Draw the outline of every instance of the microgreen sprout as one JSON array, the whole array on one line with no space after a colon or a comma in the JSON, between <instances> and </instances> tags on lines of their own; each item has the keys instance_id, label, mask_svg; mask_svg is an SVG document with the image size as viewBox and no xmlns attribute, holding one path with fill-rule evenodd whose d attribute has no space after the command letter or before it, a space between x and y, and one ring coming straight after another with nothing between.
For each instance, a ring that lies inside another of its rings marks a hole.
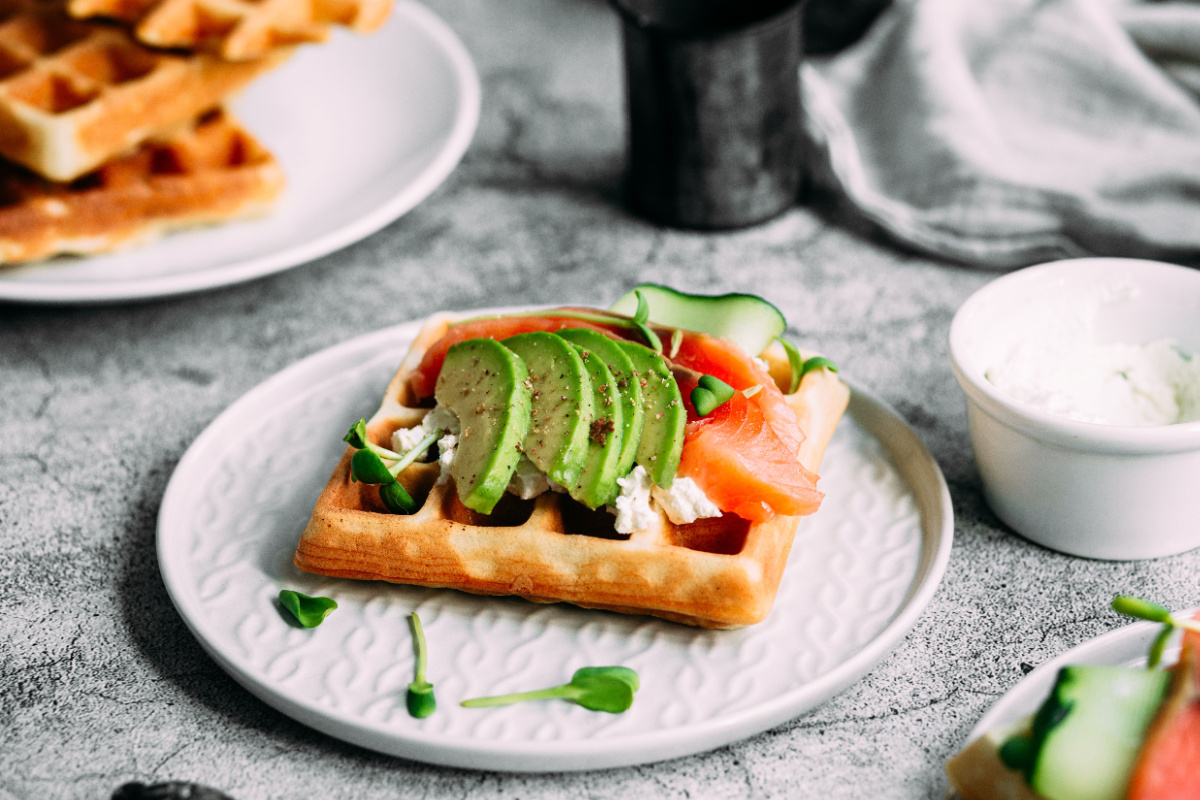
<instances>
[{"instance_id":1,"label":"microgreen sprout","mask_svg":"<svg viewBox=\"0 0 1200 800\"><path fill-rule=\"evenodd\" d=\"M683 337L683 331L680 329L675 329L672 334L670 344L669 358L675 358L678 353L682 343Z\"/></svg>"},{"instance_id":2,"label":"microgreen sprout","mask_svg":"<svg viewBox=\"0 0 1200 800\"><path fill-rule=\"evenodd\" d=\"M366 429L365 419L361 419L351 427L342 440L355 449L367 449L384 458L395 460L399 458L399 454L370 442Z\"/></svg>"},{"instance_id":3,"label":"microgreen sprout","mask_svg":"<svg viewBox=\"0 0 1200 800\"><path fill-rule=\"evenodd\" d=\"M788 359L791 372L791 380L787 394L795 394L803 378L807 373L820 368L826 368L835 374L838 370L834 362L822 356L816 356L804 359L797 347L790 341L782 337L776 337L784 349Z\"/></svg>"},{"instance_id":4,"label":"microgreen sprout","mask_svg":"<svg viewBox=\"0 0 1200 800\"><path fill-rule=\"evenodd\" d=\"M1111 607L1119 613L1139 619L1163 624L1163 627L1153 641L1149 650L1147 667L1152 669L1158 666L1168 640L1176 628L1200 633L1200 622L1192 620L1183 620L1175 619L1167 608L1140 598L1124 595L1118 595L1112 600Z\"/></svg>"},{"instance_id":5,"label":"microgreen sprout","mask_svg":"<svg viewBox=\"0 0 1200 800\"><path fill-rule=\"evenodd\" d=\"M313 597L290 590L280 590L278 597L282 606L291 613L304 628L313 628L319 625L338 605L333 599L325 597Z\"/></svg>"},{"instance_id":6,"label":"microgreen sprout","mask_svg":"<svg viewBox=\"0 0 1200 800\"><path fill-rule=\"evenodd\" d=\"M591 710L619 713L623 712L631 706L639 684L637 673L630 668L618 666L580 668L574 673L569 683L547 689L465 700L460 704L464 707L473 708L492 707L533 700L548 699L565 699Z\"/></svg>"},{"instance_id":7,"label":"microgreen sprout","mask_svg":"<svg viewBox=\"0 0 1200 800\"><path fill-rule=\"evenodd\" d=\"M699 378L698 386L693 389L690 395L691 402L698 415L702 417L707 416L731 399L735 392L733 387L712 375L705 374Z\"/></svg>"},{"instance_id":8,"label":"microgreen sprout","mask_svg":"<svg viewBox=\"0 0 1200 800\"><path fill-rule=\"evenodd\" d=\"M414 447L402 455L369 442L364 420L360 419L349 431L343 439L352 447L359 448L351 458L351 480L379 486L380 498L389 511L398 514L412 514L420 507L397 479L398 474L425 453L432 444L442 435L442 431L436 430L429 433ZM387 461L393 462L389 467Z\"/></svg>"},{"instance_id":9,"label":"microgreen sprout","mask_svg":"<svg viewBox=\"0 0 1200 800\"><path fill-rule=\"evenodd\" d=\"M433 714L436 709L436 701L433 690L433 685L426 680L427 652L426 641L418 613L412 612L409 619L413 635L416 660L414 680L407 688L406 703L410 715L416 718L424 718Z\"/></svg>"},{"instance_id":10,"label":"microgreen sprout","mask_svg":"<svg viewBox=\"0 0 1200 800\"><path fill-rule=\"evenodd\" d=\"M636 289L634 291L637 302L637 306L633 318L635 322L642 323L646 323L649 319L649 304L642 292Z\"/></svg>"},{"instance_id":11,"label":"microgreen sprout","mask_svg":"<svg viewBox=\"0 0 1200 800\"><path fill-rule=\"evenodd\" d=\"M750 398L762 391L763 387L761 384L756 384L742 391L743 397Z\"/></svg>"}]
</instances>

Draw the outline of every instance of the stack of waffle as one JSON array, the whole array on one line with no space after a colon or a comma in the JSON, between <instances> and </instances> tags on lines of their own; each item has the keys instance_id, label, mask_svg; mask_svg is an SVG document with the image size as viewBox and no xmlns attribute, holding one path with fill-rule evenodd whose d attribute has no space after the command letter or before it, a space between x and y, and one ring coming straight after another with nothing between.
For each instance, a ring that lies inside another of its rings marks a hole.
<instances>
[{"instance_id":1,"label":"stack of waffle","mask_svg":"<svg viewBox=\"0 0 1200 800\"><path fill-rule=\"evenodd\" d=\"M220 222L264 212L283 188L284 178L277 161L221 106L235 91L287 59L295 44L323 40L334 23L369 32L383 24L391 8L390 0L0 0L0 229L0 265L28 261L63 253L94 254L137 243L176 228Z\"/></svg>"}]
</instances>

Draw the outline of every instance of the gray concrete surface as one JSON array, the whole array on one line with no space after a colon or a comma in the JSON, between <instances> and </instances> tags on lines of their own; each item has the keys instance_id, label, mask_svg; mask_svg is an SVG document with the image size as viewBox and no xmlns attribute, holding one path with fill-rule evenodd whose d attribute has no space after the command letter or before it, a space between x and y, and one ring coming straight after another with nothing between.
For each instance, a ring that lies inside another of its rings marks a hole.
<instances>
[{"instance_id":1,"label":"gray concrete surface","mask_svg":"<svg viewBox=\"0 0 1200 800\"><path fill-rule=\"evenodd\" d=\"M239 798L745 798L936 798L945 787L941 766L983 712L1031 667L1122 622L1105 607L1117 590L1137 593L1175 607L1196 605L1200 551L1152 562L1103 563L1058 556L1015 537L985 507L971 455L961 396L949 370L945 344L950 318L966 296L995 276L902 253L821 205L797 209L766 226L714 236L659 229L628 214L620 204L623 132L617 27L602 0L430 0L429 5L459 33L477 61L485 91L481 126L465 161L446 183L414 211L355 246L273 278L183 299L90 309L0 308L0 799L106 798L123 781L195 780ZM308 729L251 697L202 652L167 598L155 561L155 517L169 474L188 445L221 410L255 385L303 356L360 334L437 310L513 303L608 302L634 282L650 279L705 292L740 290L765 294L787 312L795 338L827 352L853 377L890 402L918 430L946 473L954 501L956 540L946 578L916 629L865 680L804 717L716 751L658 764L596 773L509 776L439 768L374 754Z\"/></svg>"}]
</instances>

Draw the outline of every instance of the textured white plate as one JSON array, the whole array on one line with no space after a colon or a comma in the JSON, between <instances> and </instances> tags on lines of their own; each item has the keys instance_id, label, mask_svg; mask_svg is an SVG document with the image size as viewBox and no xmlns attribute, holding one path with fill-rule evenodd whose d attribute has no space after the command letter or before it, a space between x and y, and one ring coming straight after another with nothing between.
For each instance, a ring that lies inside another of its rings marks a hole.
<instances>
[{"instance_id":1,"label":"textured white plate","mask_svg":"<svg viewBox=\"0 0 1200 800\"><path fill-rule=\"evenodd\" d=\"M825 458L820 487L828 494L820 512L802 523L773 611L761 624L738 631L702 631L658 620L382 583L332 579L301 573L291 565L292 552L322 486L345 448L339 439L352 421L371 414L419 325L409 323L346 342L303 360L252 390L216 419L185 454L168 485L159 516L158 549L164 581L183 618L210 655L251 692L296 719L333 736L382 752L445 765L509 771L558 771L631 765L708 750L781 724L819 704L866 674L909 631L929 601L947 565L953 530L951 503L940 469L915 434L894 412L859 388ZM621 715L598 714L561 701L471 711L456 705L465 698L564 683L578 666L624 664L638 670L643 683L632 709ZM429 678L435 685L440 710L425 721L408 717L403 698L415 661L406 616L419 610L430 645ZM288 626L275 604L281 587L335 598L340 606L320 627L309 631Z\"/></svg>"},{"instance_id":2,"label":"textured white plate","mask_svg":"<svg viewBox=\"0 0 1200 800\"><path fill-rule=\"evenodd\" d=\"M339 30L327 43L302 47L289 62L253 83L233 105L248 129L277 156L289 182L280 204L265 218L173 234L148 246L105 256L57 259L27 266L0 269L0 300L63 304L112 302L168 296L233 284L274 273L315 259L371 234L417 205L449 175L467 149L479 119L480 87L473 63L458 38L437 16L411 0L400 0L384 29L362 36Z\"/></svg>"},{"instance_id":3,"label":"textured white plate","mask_svg":"<svg viewBox=\"0 0 1200 800\"><path fill-rule=\"evenodd\" d=\"M1036 711L1050 693L1060 669L1064 666L1094 664L1134 667L1141 667L1146 664L1149 647L1162 626L1148 622L1138 622L1087 641L1033 670L999 700L981 719L968 738L969 742L991 729L1013 722ZM1166 649L1163 660L1168 665L1178 659L1178 633L1171 646ZM1196 609L1178 612L1177 616L1190 618L1196 613Z\"/></svg>"},{"instance_id":4,"label":"textured white plate","mask_svg":"<svg viewBox=\"0 0 1200 800\"><path fill-rule=\"evenodd\" d=\"M1097 664L1137 668L1145 666L1150 645L1161 627L1156 623L1138 622L1086 641L1034 669L990 708L971 732L964 746L992 729L1012 723L1037 711L1050 693L1059 672L1064 666ZM1174 663L1179 657L1178 633L1164 653L1163 660L1166 664ZM945 800L958 800L959 796L951 787L946 787ZM1196 609L1178 612L1177 616L1190 618L1195 615Z\"/></svg>"}]
</instances>

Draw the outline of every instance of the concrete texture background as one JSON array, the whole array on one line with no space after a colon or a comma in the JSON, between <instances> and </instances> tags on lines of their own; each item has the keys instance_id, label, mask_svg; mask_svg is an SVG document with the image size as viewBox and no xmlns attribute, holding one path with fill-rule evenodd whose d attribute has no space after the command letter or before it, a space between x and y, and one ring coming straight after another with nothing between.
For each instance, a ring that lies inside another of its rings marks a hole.
<instances>
[{"instance_id":1,"label":"concrete texture background","mask_svg":"<svg viewBox=\"0 0 1200 800\"><path fill-rule=\"evenodd\" d=\"M430 0L429 5L459 33L477 62L485 91L480 129L462 165L434 195L408 215L354 246L276 277L188 298L124 306L56 309L0 307L0 799L106 798L123 781L195 780L239 798L756 798L936 798L945 789L941 766L985 710L1033 666L1123 622L1105 608L1115 591L1134 592L1177 608L1199 603L1200 551L1150 562L1106 563L1064 557L1018 539L987 510L973 465L961 397L945 355L949 321L961 301L995 275L901 253L821 201L749 231L704 235L657 228L627 213L619 202L624 136L618 34L614 15L602 0ZM299 358L357 335L437 310L521 303L608 302L642 279L702 292L747 291L763 294L786 311L795 338L828 353L854 378L891 403L918 430L946 473L954 500L956 539L947 576L916 630L864 680L813 712L754 738L686 759L594 774L506 775L439 768L378 755L308 729L251 697L202 652L167 598L155 561L155 518L164 487L183 451L218 413L249 389Z\"/></svg>"}]
</instances>

